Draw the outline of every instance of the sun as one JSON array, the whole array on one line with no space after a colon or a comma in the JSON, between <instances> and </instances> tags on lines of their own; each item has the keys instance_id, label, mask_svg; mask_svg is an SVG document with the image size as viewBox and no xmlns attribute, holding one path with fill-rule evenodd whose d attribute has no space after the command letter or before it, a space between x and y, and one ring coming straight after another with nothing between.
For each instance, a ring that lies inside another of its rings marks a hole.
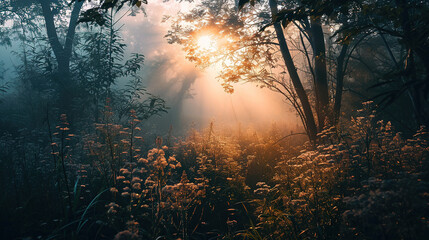
<instances>
[{"instance_id":1,"label":"sun","mask_svg":"<svg viewBox=\"0 0 429 240\"><path fill-rule=\"evenodd\" d=\"M197 40L197 44L198 48L202 51L206 51L213 52L217 51L217 43L213 36L207 35L201 35Z\"/></svg>"}]
</instances>

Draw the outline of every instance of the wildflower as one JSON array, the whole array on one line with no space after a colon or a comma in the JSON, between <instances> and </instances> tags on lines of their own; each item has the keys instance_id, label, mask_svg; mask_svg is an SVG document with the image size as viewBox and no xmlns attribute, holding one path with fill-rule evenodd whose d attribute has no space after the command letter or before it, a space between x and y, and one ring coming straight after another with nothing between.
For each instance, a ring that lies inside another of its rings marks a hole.
<instances>
[{"instance_id":1,"label":"wildflower","mask_svg":"<svg viewBox=\"0 0 429 240\"><path fill-rule=\"evenodd\" d=\"M107 214L114 214L118 212L112 207L110 207L107 212Z\"/></svg>"},{"instance_id":2,"label":"wildflower","mask_svg":"<svg viewBox=\"0 0 429 240\"><path fill-rule=\"evenodd\" d=\"M129 144L131 143L127 140L123 139L120 141L125 144Z\"/></svg>"},{"instance_id":3,"label":"wildflower","mask_svg":"<svg viewBox=\"0 0 429 240\"><path fill-rule=\"evenodd\" d=\"M114 194L118 193L118 189L115 188L115 187L111 187L113 188L110 188L110 192Z\"/></svg>"},{"instance_id":4,"label":"wildflower","mask_svg":"<svg viewBox=\"0 0 429 240\"><path fill-rule=\"evenodd\" d=\"M134 183L132 187L133 189L140 190L141 188L141 184L139 183Z\"/></svg>"},{"instance_id":5,"label":"wildflower","mask_svg":"<svg viewBox=\"0 0 429 240\"><path fill-rule=\"evenodd\" d=\"M107 205L105 206L108 207L119 207L119 205L113 202L112 202Z\"/></svg>"},{"instance_id":6,"label":"wildflower","mask_svg":"<svg viewBox=\"0 0 429 240\"><path fill-rule=\"evenodd\" d=\"M156 182L152 180L151 177L148 177L145 182L145 184L153 184Z\"/></svg>"},{"instance_id":7,"label":"wildflower","mask_svg":"<svg viewBox=\"0 0 429 240\"><path fill-rule=\"evenodd\" d=\"M129 170L125 168L121 168L120 171L120 173L125 174L130 174Z\"/></svg>"},{"instance_id":8,"label":"wildflower","mask_svg":"<svg viewBox=\"0 0 429 240\"><path fill-rule=\"evenodd\" d=\"M132 180L133 184L135 182L141 182L142 180L138 177L133 177Z\"/></svg>"},{"instance_id":9,"label":"wildflower","mask_svg":"<svg viewBox=\"0 0 429 240\"><path fill-rule=\"evenodd\" d=\"M148 160L144 158L139 158L138 161L140 163L147 164L148 162Z\"/></svg>"},{"instance_id":10,"label":"wildflower","mask_svg":"<svg viewBox=\"0 0 429 240\"><path fill-rule=\"evenodd\" d=\"M264 195L268 194L269 190L268 188L259 188L255 190L254 189L254 193L258 195L264 196Z\"/></svg>"},{"instance_id":11,"label":"wildflower","mask_svg":"<svg viewBox=\"0 0 429 240\"><path fill-rule=\"evenodd\" d=\"M136 199L140 197L141 196L137 193L132 193L131 196L132 198Z\"/></svg>"},{"instance_id":12,"label":"wildflower","mask_svg":"<svg viewBox=\"0 0 429 240\"><path fill-rule=\"evenodd\" d=\"M228 222L226 222L228 226L232 227L233 226L237 224L237 221L235 220L229 220L229 217L227 221Z\"/></svg>"}]
</instances>

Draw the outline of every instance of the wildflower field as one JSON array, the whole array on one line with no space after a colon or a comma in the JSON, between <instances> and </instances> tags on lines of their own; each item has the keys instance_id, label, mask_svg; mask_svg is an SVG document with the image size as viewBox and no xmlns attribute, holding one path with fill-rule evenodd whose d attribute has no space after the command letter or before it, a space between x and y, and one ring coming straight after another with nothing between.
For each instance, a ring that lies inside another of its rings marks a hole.
<instances>
[{"instance_id":1,"label":"wildflower field","mask_svg":"<svg viewBox=\"0 0 429 240\"><path fill-rule=\"evenodd\" d=\"M369 114L369 104L357 116L338 128L332 127L320 132L320 144L313 146L302 136L296 135L282 140L282 130L273 125L268 131L218 129L213 123L202 131L191 130L186 137L159 136L151 141L145 140L145 131L131 110L128 124L120 125L108 121L114 113L105 110L106 122L95 124L93 133L75 132L63 114L51 134L22 131L21 136L13 138L7 135L1 136L1 187L3 191L1 202L3 240L24 237L38 239L426 239L428 232L428 134L424 127L408 138L404 138L387 122L375 119L375 115Z\"/></svg>"}]
</instances>

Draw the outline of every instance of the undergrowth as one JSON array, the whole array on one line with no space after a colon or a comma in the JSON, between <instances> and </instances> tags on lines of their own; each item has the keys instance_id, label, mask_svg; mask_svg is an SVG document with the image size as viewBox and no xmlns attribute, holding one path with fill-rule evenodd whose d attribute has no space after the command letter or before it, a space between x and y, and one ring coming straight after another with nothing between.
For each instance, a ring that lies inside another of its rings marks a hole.
<instances>
[{"instance_id":1,"label":"undergrowth","mask_svg":"<svg viewBox=\"0 0 429 240\"><path fill-rule=\"evenodd\" d=\"M424 126L412 136L406 137L395 131L391 124L378 119L371 103L366 103L354 118L338 126L325 129L320 135L318 145L302 144L300 137L285 138L275 126L264 134L252 130L232 132L219 129L213 124L203 131L191 130L186 137L164 145L161 136L154 141L145 139L144 127L134 111L130 111L127 121L119 123L111 108L107 105L99 123L95 124L93 131L77 132L62 114L56 126L48 126L49 131L32 131L24 129L16 136L6 134L0 137L1 175L1 189L9 194L1 196L2 235L4 239L24 238L31 239L424 239L428 234L428 134Z\"/></svg>"}]
</instances>

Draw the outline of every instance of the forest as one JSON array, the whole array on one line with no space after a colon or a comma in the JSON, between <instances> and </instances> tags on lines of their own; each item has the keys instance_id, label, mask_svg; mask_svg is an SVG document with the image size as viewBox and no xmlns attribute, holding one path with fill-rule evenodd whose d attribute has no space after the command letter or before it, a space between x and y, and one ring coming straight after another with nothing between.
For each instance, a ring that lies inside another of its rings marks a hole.
<instances>
[{"instance_id":1,"label":"forest","mask_svg":"<svg viewBox=\"0 0 429 240\"><path fill-rule=\"evenodd\" d=\"M0 0L0 239L152 240L311 240L351 239L362 240L423 240L429 237L429 113L429 1L421 0Z\"/></svg>"}]
</instances>

